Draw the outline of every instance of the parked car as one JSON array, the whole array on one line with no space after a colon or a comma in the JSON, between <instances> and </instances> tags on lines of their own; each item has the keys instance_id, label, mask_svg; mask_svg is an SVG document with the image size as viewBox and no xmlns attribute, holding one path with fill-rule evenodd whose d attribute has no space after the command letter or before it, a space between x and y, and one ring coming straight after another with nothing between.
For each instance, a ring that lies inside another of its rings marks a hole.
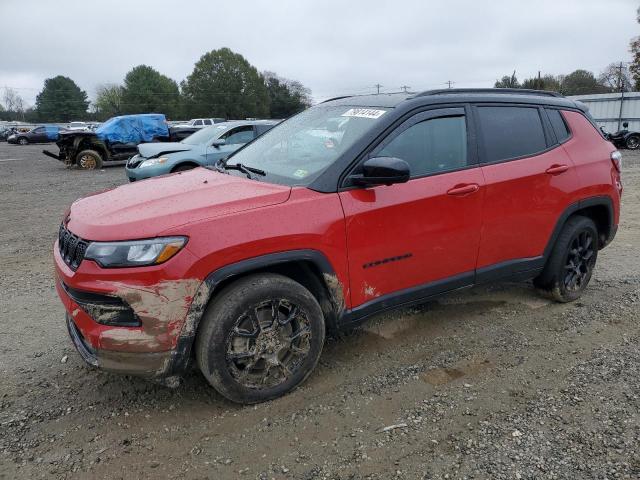
<instances>
[{"instance_id":1,"label":"parked car","mask_svg":"<svg viewBox=\"0 0 640 480\"><path fill-rule=\"evenodd\" d=\"M0 127L0 141L7 141L9 136L10 136L15 133L16 133L17 130L13 127L3 126L4 127Z\"/></svg>"},{"instance_id":2,"label":"parked car","mask_svg":"<svg viewBox=\"0 0 640 480\"><path fill-rule=\"evenodd\" d=\"M625 148L633 150L640 148L640 132L632 131L628 131L628 122L622 122L623 129L614 133L608 133L602 127L602 130L606 138L610 141L618 148Z\"/></svg>"},{"instance_id":3,"label":"parked car","mask_svg":"<svg viewBox=\"0 0 640 480\"><path fill-rule=\"evenodd\" d=\"M202 128L213 125L217 123L221 123L227 121L222 118L201 118L199 119L192 119L183 125L177 125L180 126Z\"/></svg>"},{"instance_id":4,"label":"parked car","mask_svg":"<svg viewBox=\"0 0 640 480\"><path fill-rule=\"evenodd\" d=\"M84 122L70 122L66 128L67 130L72 131L83 131L90 130L90 125Z\"/></svg>"},{"instance_id":5,"label":"parked car","mask_svg":"<svg viewBox=\"0 0 640 480\"><path fill-rule=\"evenodd\" d=\"M59 155L45 150L44 154L69 165L75 164L84 169L100 169L104 162L123 160L127 160L137 152L137 145L143 142L162 141L169 141L170 137L169 131L164 114L141 114L113 117L101 125L94 131L74 131L62 132L57 142L59 149Z\"/></svg>"},{"instance_id":6,"label":"parked car","mask_svg":"<svg viewBox=\"0 0 640 480\"><path fill-rule=\"evenodd\" d=\"M56 126L40 126L25 132L17 131L8 136L7 141L13 144L26 145L32 143L51 143L58 140L63 130Z\"/></svg>"},{"instance_id":7,"label":"parked car","mask_svg":"<svg viewBox=\"0 0 640 480\"><path fill-rule=\"evenodd\" d=\"M171 131L172 141L180 141L198 131L202 129L213 125L217 123L225 122L225 119L219 118L209 118L207 119L193 119L187 122L177 123L171 126Z\"/></svg>"},{"instance_id":8,"label":"parked car","mask_svg":"<svg viewBox=\"0 0 640 480\"><path fill-rule=\"evenodd\" d=\"M559 302L575 301L586 291L600 250L614 239L619 221L621 192L620 153L603 137L583 105L549 92L502 89L447 90L420 93L347 97L327 101L286 120L235 153L214 169L198 169L120 187L76 201L64 216L54 248L57 289L67 312L66 322L75 347L89 364L108 370L148 376L174 386L193 360L211 385L223 395L236 402L253 403L281 396L306 380L318 362L327 331L353 327L378 312L419 303L454 290L504 279L533 279L534 285ZM323 149L317 149L318 134L325 137Z\"/></svg>"},{"instance_id":9,"label":"parked car","mask_svg":"<svg viewBox=\"0 0 640 480\"><path fill-rule=\"evenodd\" d=\"M239 148L265 132L278 123L274 121L238 121L221 123L200 130L178 143L146 143L138 145L138 154L134 156L127 162L126 171L127 178L131 181L139 180L169 173L188 170L200 166L214 165L219 161L226 158Z\"/></svg>"}]
</instances>

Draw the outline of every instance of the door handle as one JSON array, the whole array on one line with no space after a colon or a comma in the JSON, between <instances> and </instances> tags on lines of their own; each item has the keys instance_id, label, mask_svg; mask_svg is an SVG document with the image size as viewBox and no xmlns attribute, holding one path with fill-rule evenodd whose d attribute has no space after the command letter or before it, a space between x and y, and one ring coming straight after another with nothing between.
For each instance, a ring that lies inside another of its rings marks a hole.
<instances>
[{"instance_id":1,"label":"door handle","mask_svg":"<svg viewBox=\"0 0 640 480\"><path fill-rule=\"evenodd\" d=\"M556 175L566 172L569 168L569 166L567 165L562 165L554 164L545 171L547 174Z\"/></svg>"},{"instance_id":2,"label":"door handle","mask_svg":"<svg viewBox=\"0 0 640 480\"><path fill-rule=\"evenodd\" d=\"M461 196L471 194L477 192L480 188L478 184L461 184L454 187L447 191L447 194L450 195Z\"/></svg>"}]
</instances>

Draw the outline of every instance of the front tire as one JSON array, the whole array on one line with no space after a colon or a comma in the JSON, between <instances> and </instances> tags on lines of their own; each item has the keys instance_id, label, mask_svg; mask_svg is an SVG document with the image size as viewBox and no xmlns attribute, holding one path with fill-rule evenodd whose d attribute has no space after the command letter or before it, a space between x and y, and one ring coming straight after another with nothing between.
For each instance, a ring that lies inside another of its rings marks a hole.
<instances>
[{"instance_id":1,"label":"front tire","mask_svg":"<svg viewBox=\"0 0 640 480\"><path fill-rule=\"evenodd\" d=\"M325 327L323 314L317 300L305 287L285 276L274 274L256 274L239 280L225 288L207 307L196 340L196 358L201 371L211 385L221 394L232 401L246 404L262 402L284 395L297 387L310 375L319 360L325 337Z\"/></svg>"},{"instance_id":2,"label":"front tire","mask_svg":"<svg viewBox=\"0 0 640 480\"><path fill-rule=\"evenodd\" d=\"M555 244L551 254L543 271L534 281L535 286L555 300L564 303L573 301L579 298L587 287L590 280L596 263L599 245L599 238L597 228L592 219L577 215L570 218L563 228Z\"/></svg>"},{"instance_id":3,"label":"front tire","mask_svg":"<svg viewBox=\"0 0 640 480\"><path fill-rule=\"evenodd\" d=\"M18 140L18 144L21 145L28 145L29 143L28 139L24 137L20 137Z\"/></svg>"},{"instance_id":4,"label":"front tire","mask_svg":"<svg viewBox=\"0 0 640 480\"><path fill-rule=\"evenodd\" d=\"M89 170L98 169L102 168L103 163L102 158L99 153L93 150L84 150L79 153L76 157L76 164L82 169Z\"/></svg>"},{"instance_id":5,"label":"front tire","mask_svg":"<svg viewBox=\"0 0 640 480\"><path fill-rule=\"evenodd\" d=\"M196 168L196 166L192 164L182 164L177 166L172 169L171 173L181 172L190 170Z\"/></svg>"}]
</instances>

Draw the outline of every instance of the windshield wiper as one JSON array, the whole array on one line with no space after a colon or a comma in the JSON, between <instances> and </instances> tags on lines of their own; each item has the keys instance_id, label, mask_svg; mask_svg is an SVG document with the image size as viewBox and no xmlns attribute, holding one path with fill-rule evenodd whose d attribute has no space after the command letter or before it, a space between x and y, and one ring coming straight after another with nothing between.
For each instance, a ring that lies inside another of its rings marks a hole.
<instances>
[{"instance_id":1,"label":"windshield wiper","mask_svg":"<svg viewBox=\"0 0 640 480\"><path fill-rule=\"evenodd\" d=\"M253 179L252 173L262 176L266 176L266 172L260 169L243 165L241 163L233 164L228 164L224 161L220 161L216 162L215 167L217 171L223 172L227 170L236 170L241 172L245 174L249 179Z\"/></svg>"}]
</instances>

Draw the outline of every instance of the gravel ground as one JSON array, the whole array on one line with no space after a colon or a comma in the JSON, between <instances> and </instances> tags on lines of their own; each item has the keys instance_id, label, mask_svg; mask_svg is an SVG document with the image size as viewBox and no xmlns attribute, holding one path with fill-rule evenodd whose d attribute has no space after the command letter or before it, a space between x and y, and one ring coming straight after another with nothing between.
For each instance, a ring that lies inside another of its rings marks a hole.
<instances>
[{"instance_id":1,"label":"gravel ground","mask_svg":"<svg viewBox=\"0 0 640 480\"><path fill-rule=\"evenodd\" d=\"M381 316L347 337L329 340L316 371L300 389L282 399L251 407L234 406L217 395L195 371L178 390L171 390L137 379L95 371L84 365L66 336L62 307L55 294L50 252L64 209L77 197L126 182L121 166L94 172L73 171L39 153L43 147L0 144L0 322L0 478L47 478L384 479L396 478L417 479L593 479L640 478L640 327L640 154L624 153L625 190L621 226L615 242L600 254L594 279L582 300L561 306L543 299L526 283L506 283L466 290L416 308Z\"/></svg>"}]
</instances>

